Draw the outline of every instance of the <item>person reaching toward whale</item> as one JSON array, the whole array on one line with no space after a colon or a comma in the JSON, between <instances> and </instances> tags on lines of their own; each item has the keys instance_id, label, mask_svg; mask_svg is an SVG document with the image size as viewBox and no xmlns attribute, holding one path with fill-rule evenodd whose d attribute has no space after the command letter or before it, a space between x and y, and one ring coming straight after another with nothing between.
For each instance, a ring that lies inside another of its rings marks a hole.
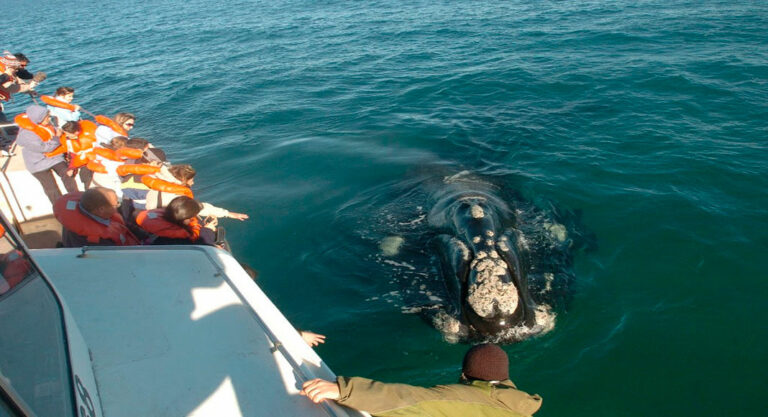
<instances>
[{"instance_id":1,"label":"person reaching toward whale","mask_svg":"<svg viewBox=\"0 0 768 417\"><path fill-rule=\"evenodd\" d=\"M518 417L531 416L541 407L542 399L539 395L531 395L518 389L509 378L509 360L507 354L496 344L482 344L470 348L465 355L462 366L462 373L458 384L442 385L426 388L404 384L384 383L364 378L339 376L336 381L317 379L304 382L300 393L315 403L332 400L339 404L356 410L365 411L374 416L441 416L445 417L484 416L503 416Z\"/></svg>"}]
</instances>

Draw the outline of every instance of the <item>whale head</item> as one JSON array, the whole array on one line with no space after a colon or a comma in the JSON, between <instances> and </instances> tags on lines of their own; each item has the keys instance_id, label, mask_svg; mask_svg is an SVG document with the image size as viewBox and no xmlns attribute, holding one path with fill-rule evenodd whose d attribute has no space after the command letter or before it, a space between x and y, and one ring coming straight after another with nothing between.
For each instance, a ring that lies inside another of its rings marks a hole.
<instances>
[{"instance_id":1,"label":"whale head","mask_svg":"<svg viewBox=\"0 0 768 417\"><path fill-rule=\"evenodd\" d=\"M478 333L490 336L495 335L507 329L525 324L529 314L526 296L520 292L527 290L520 287L520 283L524 281L518 274L522 273L518 265L510 263L509 256L501 256L496 248L490 248L475 252L465 283L465 296L463 300L463 313L468 324Z\"/></svg>"},{"instance_id":2,"label":"whale head","mask_svg":"<svg viewBox=\"0 0 768 417\"><path fill-rule=\"evenodd\" d=\"M458 277L462 285L461 311L465 321L480 336L495 336L507 329L522 326L533 326L534 313L531 299L528 294L527 279L518 254L518 242L512 240L518 235L504 233L497 210L484 199L478 199L464 199L457 204L454 214L454 225L458 235L467 245L469 256L467 268L457 268L463 276Z\"/></svg>"}]
</instances>

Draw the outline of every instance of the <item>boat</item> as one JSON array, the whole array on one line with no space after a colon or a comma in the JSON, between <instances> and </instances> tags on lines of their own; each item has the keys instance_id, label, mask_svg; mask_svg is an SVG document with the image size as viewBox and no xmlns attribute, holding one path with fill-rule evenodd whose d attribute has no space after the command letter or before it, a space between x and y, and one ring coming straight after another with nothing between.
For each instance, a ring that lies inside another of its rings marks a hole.
<instances>
[{"instance_id":1,"label":"boat","mask_svg":"<svg viewBox=\"0 0 768 417\"><path fill-rule=\"evenodd\" d=\"M327 401L316 405L298 393L303 382L314 378L335 379L335 375L229 252L211 246L155 246L56 248L61 228L39 183L25 168L19 150L14 146L0 162L0 368L0 415L25 416L365 416L369 415Z\"/></svg>"}]
</instances>

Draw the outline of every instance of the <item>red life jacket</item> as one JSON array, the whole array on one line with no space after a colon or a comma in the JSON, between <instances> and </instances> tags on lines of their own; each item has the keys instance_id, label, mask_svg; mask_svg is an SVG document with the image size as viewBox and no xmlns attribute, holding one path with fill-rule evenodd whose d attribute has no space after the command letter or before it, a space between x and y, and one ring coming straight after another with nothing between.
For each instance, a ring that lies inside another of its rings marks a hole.
<instances>
[{"instance_id":1,"label":"red life jacket","mask_svg":"<svg viewBox=\"0 0 768 417\"><path fill-rule=\"evenodd\" d=\"M113 214L109 221L109 227L93 219L88 215L80 211L79 204L83 193L78 192L65 195L57 200L53 208L54 215L64 228L78 235L86 237L88 242L96 244L103 240L111 240L117 246L125 246L140 245L139 241L130 231L126 226L121 216L117 213Z\"/></svg>"},{"instance_id":2,"label":"red life jacket","mask_svg":"<svg viewBox=\"0 0 768 417\"><path fill-rule=\"evenodd\" d=\"M195 241L199 238L201 226L196 218L192 218L188 228L179 225L169 221L164 218L165 209L162 208L158 209L141 211L137 216L136 221L139 226L146 231L157 236L161 237L183 239L188 239Z\"/></svg>"},{"instance_id":3,"label":"red life jacket","mask_svg":"<svg viewBox=\"0 0 768 417\"><path fill-rule=\"evenodd\" d=\"M13 250L5 255L0 256L0 269L2 269L2 276L0 276L0 295L8 291L20 283L26 277L31 273L31 265L28 260L24 257L23 253L17 250Z\"/></svg>"}]
</instances>

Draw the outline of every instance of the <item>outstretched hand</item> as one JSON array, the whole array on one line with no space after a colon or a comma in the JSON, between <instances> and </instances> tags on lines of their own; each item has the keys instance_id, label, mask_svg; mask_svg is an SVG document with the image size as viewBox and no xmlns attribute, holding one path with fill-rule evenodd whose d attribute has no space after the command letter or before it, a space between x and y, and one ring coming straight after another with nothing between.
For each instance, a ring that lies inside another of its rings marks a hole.
<instances>
[{"instance_id":1,"label":"outstretched hand","mask_svg":"<svg viewBox=\"0 0 768 417\"><path fill-rule=\"evenodd\" d=\"M303 340L311 347L317 346L320 344L325 343L325 337L327 336L308 331L300 331L300 334Z\"/></svg>"},{"instance_id":2,"label":"outstretched hand","mask_svg":"<svg viewBox=\"0 0 768 417\"><path fill-rule=\"evenodd\" d=\"M335 400L339 399L340 395L339 387L337 383L317 378L306 382L302 386L300 394L306 396L315 403L318 403L326 399Z\"/></svg>"},{"instance_id":3,"label":"outstretched hand","mask_svg":"<svg viewBox=\"0 0 768 417\"><path fill-rule=\"evenodd\" d=\"M228 216L227 217L243 221L249 218L249 216L248 215L243 213L229 212Z\"/></svg>"}]
</instances>

